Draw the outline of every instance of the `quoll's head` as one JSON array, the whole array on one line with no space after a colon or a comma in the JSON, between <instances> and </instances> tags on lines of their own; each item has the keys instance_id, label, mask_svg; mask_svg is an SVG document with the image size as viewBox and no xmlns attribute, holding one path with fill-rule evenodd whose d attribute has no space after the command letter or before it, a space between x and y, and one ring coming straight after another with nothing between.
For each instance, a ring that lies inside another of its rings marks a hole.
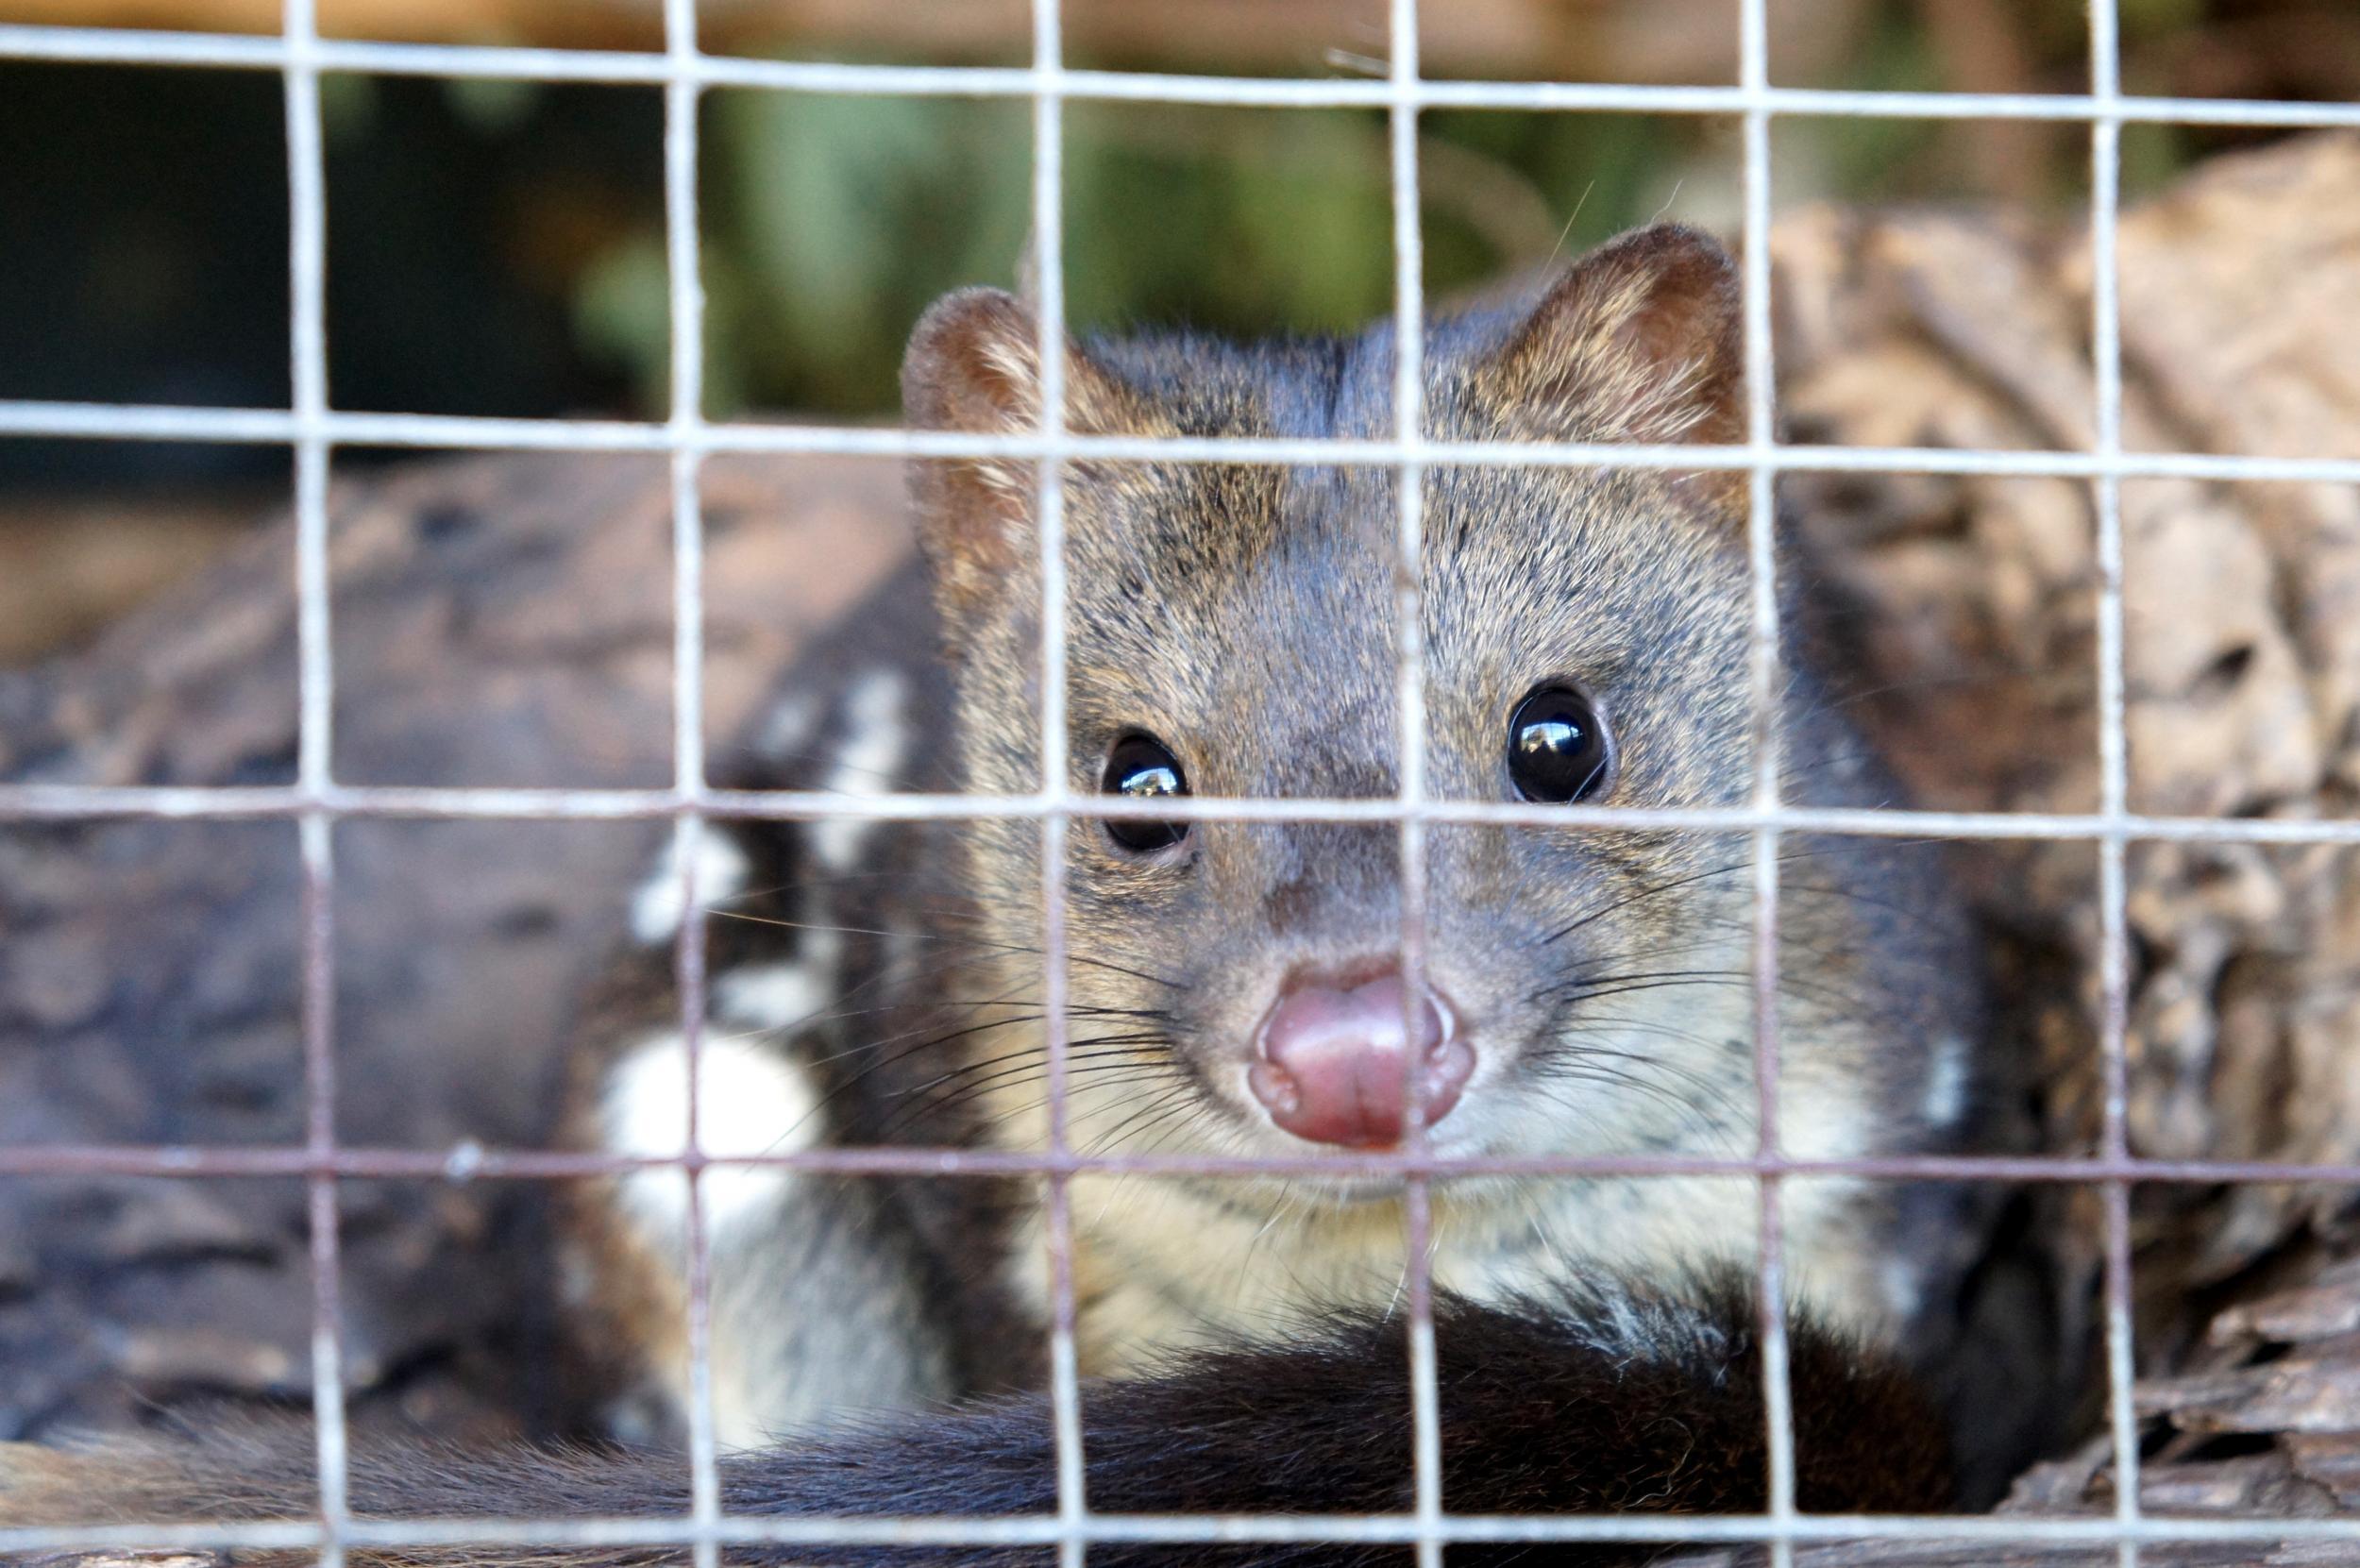
<instances>
[{"instance_id":1,"label":"quoll's head","mask_svg":"<svg viewBox=\"0 0 2360 1568\"><path fill-rule=\"evenodd\" d=\"M1751 1136L1745 843L1726 838L1441 824L1427 835L1426 960L1414 995L1401 965L1400 833L1391 824L1190 821L1077 818L1069 835L1075 1145L1280 1155L1398 1144L1415 1084L1430 1147L1445 1152L1741 1146ZM1394 473L1385 466L1077 462L1066 473L1070 787L1149 802L1180 797L1383 798L1398 791ZM1700 805L1742 802L1751 779L1744 476L1490 464L1432 468L1424 481L1423 605L1429 794L1463 801ZM1640 230L1584 258L1530 305L1434 322L1426 332L1426 429L1439 439L1674 443L1742 440L1744 395L1737 284L1728 256L1693 229ZM1066 354L1066 426L1084 434L1383 438L1392 433L1393 337L1382 325L1357 338L1239 346L1183 334L1072 344ZM1039 631L1036 468L1027 463L936 460L916 464L916 495L958 681L967 784L981 792L1037 788ZM1035 317L1010 295L976 289L942 300L918 328L903 372L907 412L919 427L993 434L1035 430L1041 397ZM1039 832L1021 821L978 824L970 847L995 936L1028 954L1038 943Z\"/></svg>"}]
</instances>

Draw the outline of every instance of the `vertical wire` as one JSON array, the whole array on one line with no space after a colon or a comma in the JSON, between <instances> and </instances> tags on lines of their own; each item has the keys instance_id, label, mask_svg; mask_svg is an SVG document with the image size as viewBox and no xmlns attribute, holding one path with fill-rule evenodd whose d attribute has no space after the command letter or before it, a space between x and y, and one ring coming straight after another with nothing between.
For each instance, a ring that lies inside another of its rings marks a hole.
<instances>
[{"instance_id":1,"label":"vertical wire","mask_svg":"<svg viewBox=\"0 0 2360 1568\"><path fill-rule=\"evenodd\" d=\"M2116 1161L2128 1155L2128 1044L2130 972L2125 818L2129 807L2124 639L2124 552L2119 475L2103 471L2095 480L2101 816L2107 827L2100 843L2100 1046L2103 1103L2102 1155ZM2091 126L2091 320L2097 455L2110 459L2121 454L2123 399L2117 261L2120 159L2119 35L2116 0L2089 0L2090 68L2095 114ZM2109 1414L2117 1480L2116 1518L2126 1530L2118 1547L2121 1568L2136 1568L2141 1553L2133 1531L2140 1518L2129 1185L2118 1178L2103 1186L2104 1283Z\"/></svg>"},{"instance_id":2,"label":"vertical wire","mask_svg":"<svg viewBox=\"0 0 2360 1568\"><path fill-rule=\"evenodd\" d=\"M682 882L682 916L674 955L687 1100L682 1175L686 1186L686 1346L689 1374L688 1432L692 1543L694 1568L718 1568L721 1504L712 1379L712 1264L705 1199L706 1164L702 1145L703 1035L706 1013L706 932L700 878L706 824L700 808L706 790L703 724L703 536L700 497L704 313L699 219L699 85L695 0L664 0L667 76L666 86L666 206L672 411L667 424L673 555L675 790L687 803L676 819L673 849Z\"/></svg>"},{"instance_id":3,"label":"vertical wire","mask_svg":"<svg viewBox=\"0 0 2360 1568\"><path fill-rule=\"evenodd\" d=\"M1423 244L1418 147L1420 62L1417 0L1391 0L1390 10L1389 119L1395 274L1393 411L1396 438L1409 452L1397 466L1394 616L1400 768L1398 785L1401 943L1406 1051L1419 1037L1424 1005L1427 947L1427 848L1425 825L1427 726L1421 573L1425 464L1414 454L1424 439ZM1427 1176L1411 1172L1404 1178L1405 1288L1410 1379L1413 1494L1418 1568L1442 1568L1441 1444L1432 1284L1433 1195ZM1426 1141L1423 1079L1412 1061L1406 1074L1404 1149L1423 1155Z\"/></svg>"},{"instance_id":4,"label":"vertical wire","mask_svg":"<svg viewBox=\"0 0 2360 1568\"><path fill-rule=\"evenodd\" d=\"M701 1143L702 1054L706 986L706 948L700 868L706 822L693 807L674 818L673 856L680 879L682 922L674 951L674 975L679 1001L687 1105L680 1169L685 1185L686 1295L684 1335L688 1367L688 1455L690 1474L690 1515L694 1568L717 1568L720 1501L717 1434L712 1391L712 1270L704 1187L708 1168Z\"/></svg>"},{"instance_id":5,"label":"vertical wire","mask_svg":"<svg viewBox=\"0 0 2360 1568\"><path fill-rule=\"evenodd\" d=\"M1741 0L1740 84L1749 100L1744 118L1743 305L1748 443L1756 455L1748 476L1748 548L1752 585L1750 657L1754 805L1766 812L1779 808L1782 737L1778 721L1782 686L1776 552L1776 400L1770 265L1771 180L1766 0ZM1778 1532L1769 1543L1773 1568L1792 1568L1795 1489L1795 1427L1787 1339L1783 1273L1783 1185L1776 1171L1765 1171L1760 1178L1759 1304L1768 1513ZM1773 1165L1782 1157L1778 1122L1780 1061L1778 829L1771 825L1752 835L1754 1028L1760 1156Z\"/></svg>"},{"instance_id":6,"label":"vertical wire","mask_svg":"<svg viewBox=\"0 0 2360 1568\"><path fill-rule=\"evenodd\" d=\"M282 25L290 212L290 355L295 428L297 621L299 674L297 787L308 801L297 821L302 875L302 1018L307 1152L314 1166L306 1183L313 1313L312 1350L316 1460L324 1540L317 1558L323 1568L340 1568L346 1560L348 1508L348 1438L343 1384L339 1190L329 1166L336 1150L334 1023L336 1006L333 817L323 801L333 784L333 682L329 499L330 455L327 426L325 170L313 0L283 0Z\"/></svg>"},{"instance_id":7,"label":"vertical wire","mask_svg":"<svg viewBox=\"0 0 2360 1568\"><path fill-rule=\"evenodd\" d=\"M1059 1162L1069 1155L1068 814L1062 809L1069 786L1067 591L1064 467L1053 453L1038 464L1036 514L1041 600L1040 765L1043 945L1043 1023L1050 1155ZM1054 448L1067 433L1062 183L1063 121L1061 22L1058 0L1034 0L1033 238L1041 435ZM1051 1277L1051 1387L1061 1568L1083 1568L1088 1520L1077 1354L1070 1174L1060 1168L1046 1178L1046 1239Z\"/></svg>"}]
</instances>

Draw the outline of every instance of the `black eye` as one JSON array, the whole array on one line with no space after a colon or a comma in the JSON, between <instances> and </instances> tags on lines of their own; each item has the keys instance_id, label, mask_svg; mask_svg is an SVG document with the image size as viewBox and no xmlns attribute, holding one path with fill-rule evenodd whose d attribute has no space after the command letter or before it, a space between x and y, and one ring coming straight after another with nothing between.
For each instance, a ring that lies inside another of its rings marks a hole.
<instances>
[{"instance_id":1,"label":"black eye","mask_svg":"<svg viewBox=\"0 0 2360 1568\"><path fill-rule=\"evenodd\" d=\"M1119 740L1111 750L1102 783L1104 792L1139 799L1186 796L1190 792L1179 762L1164 745L1151 736L1136 733ZM1188 834L1188 823L1110 818L1104 822L1106 832L1118 846L1133 853L1147 854L1179 843Z\"/></svg>"},{"instance_id":2,"label":"black eye","mask_svg":"<svg viewBox=\"0 0 2360 1568\"><path fill-rule=\"evenodd\" d=\"M1612 769L1613 745L1604 719L1589 698L1569 685L1548 685L1532 692L1518 704L1510 718L1508 759L1510 777L1518 792L1528 801L1568 803L1587 798L1606 786Z\"/></svg>"}]
</instances>

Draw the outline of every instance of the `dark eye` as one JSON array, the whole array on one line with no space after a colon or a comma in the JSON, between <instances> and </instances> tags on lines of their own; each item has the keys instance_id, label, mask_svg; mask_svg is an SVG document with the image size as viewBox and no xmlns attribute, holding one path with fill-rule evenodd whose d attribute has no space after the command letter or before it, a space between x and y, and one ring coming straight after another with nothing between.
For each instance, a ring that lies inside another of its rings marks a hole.
<instances>
[{"instance_id":1,"label":"dark eye","mask_svg":"<svg viewBox=\"0 0 2360 1568\"><path fill-rule=\"evenodd\" d=\"M1102 783L1104 792L1139 799L1187 796L1190 792L1179 762L1162 743L1148 735L1135 733L1119 740L1111 750ZM1109 818L1104 821L1105 831L1118 846L1133 853L1146 854L1176 845L1188 835L1187 822L1165 822L1133 818Z\"/></svg>"},{"instance_id":2,"label":"dark eye","mask_svg":"<svg viewBox=\"0 0 2360 1568\"><path fill-rule=\"evenodd\" d=\"M1606 722L1589 698L1571 686L1552 684L1534 691L1520 702L1510 717L1508 759L1510 777L1518 792L1528 801L1570 803L1600 791L1609 781L1615 754Z\"/></svg>"}]
</instances>

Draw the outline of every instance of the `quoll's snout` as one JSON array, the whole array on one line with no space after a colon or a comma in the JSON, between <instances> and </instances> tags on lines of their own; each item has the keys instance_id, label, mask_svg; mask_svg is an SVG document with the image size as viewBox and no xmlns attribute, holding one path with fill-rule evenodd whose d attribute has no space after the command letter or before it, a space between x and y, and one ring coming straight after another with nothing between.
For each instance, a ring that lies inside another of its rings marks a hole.
<instances>
[{"instance_id":1,"label":"quoll's snout","mask_svg":"<svg viewBox=\"0 0 2360 1568\"><path fill-rule=\"evenodd\" d=\"M1302 976L1289 983L1260 1025L1248 1087L1279 1128L1309 1141L1362 1148L1398 1143L1404 1131L1411 1071L1420 1075L1422 1121L1431 1127L1453 1109L1475 1064L1473 1050L1458 1034L1453 1013L1434 992L1422 989L1413 1009L1397 968L1357 982Z\"/></svg>"}]
</instances>

